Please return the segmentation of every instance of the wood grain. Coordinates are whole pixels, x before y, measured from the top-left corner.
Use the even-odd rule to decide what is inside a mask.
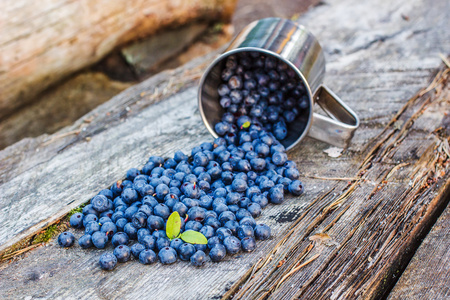
[[[436,1],[431,7],[423,0],[370,1],[342,0],[316,7],[299,19],[322,41],[329,62],[326,83],[362,117],[362,125],[357,131],[350,147],[339,158],[330,158],[323,152],[329,145],[307,139],[288,154],[300,166],[307,192],[299,198],[290,198],[279,206],[271,206],[264,210],[260,222],[266,222],[273,227],[274,239],[259,243],[256,252],[230,258],[219,264],[208,263],[204,269],[197,270],[181,262],[167,268],[157,265],[146,267],[130,262],[107,274],[95,267],[100,251],[83,251],[77,247],[65,251],[52,244],[33,251],[23,259],[1,266],[0,289],[7,299],[21,296],[101,299],[151,296],[157,299],[192,299],[229,297],[249,278],[250,289],[239,291],[241,297],[255,298],[269,292],[272,298],[291,298],[297,296],[319,298],[323,295],[337,299],[374,298],[389,287],[392,275],[409,247],[413,247],[430,217],[437,214],[442,203],[441,197],[449,181],[447,157],[440,161],[435,157],[444,153],[442,146],[450,134],[434,130],[449,123],[444,114],[449,105],[442,97],[446,82],[440,82],[437,94],[434,89],[423,97],[413,97],[417,92],[428,85],[441,64],[438,54],[449,48],[450,33],[446,31],[445,0]],[[206,57],[179,70],[162,74],[126,91],[86,116],[93,119],[78,136],[57,137],[61,134],[82,127],[84,118],[71,127],[56,134],[23,141],[0,152],[0,195],[0,226],[3,250],[14,240],[33,233],[36,225],[42,226],[82,202],[107,185],[122,177],[127,168],[142,165],[150,154],[169,154],[178,148],[187,150],[201,141],[210,139],[196,110],[195,80],[213,57]],[[355,181],[326,180],[316,178],[358,177]],[[47,208],[29,214],[38,203]],[[18,208],[19,212],[7,208],[6,201]],[[294,273],[290,271],[315,258]],[[404,20],[402,14],[409,16],[409,21]]]
[[[52,84],[72,73],[98,61],[116,47],[133,40],[150,35],[168,26],[177,26],[201,19],[207,22],[230,18],[236,4],[236,0],[228,1],[196,0],[192,1],[130,1],[97,1],[49,0],[36,2],[23,0],[9,0],[1,2],[0,17],[0,119],[9,114],[15,109],[27,103],[36,95]]]
[[[450,264],[450,234],[449,230],[450,226],[450,208],[447,207],[422,243],[392,291],[389,295],[388,300],[401,299],[431,299],[442,300],[450,298],[450,289],[449,284],[450,272],[449,268]]]

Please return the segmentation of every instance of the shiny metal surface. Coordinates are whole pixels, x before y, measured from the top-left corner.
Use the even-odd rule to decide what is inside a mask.
[[[314,95],[314,101],[319,104],[322,109],[329,115],[325,116],[315,113],[313,115],[313,123],[308,133],[309,136],[335,146],[343,148],[347,147],[355,131],[359,125],[359,119],[355,112],[350,108],[337,96],[325,86],[321,85]]]
[[[325,74],[325,61],[322,49],[316,38],[302,26],[290,20],[275,18],[268,18],[253,22],[244,28],[232,42],[225,52],[212,63],[205,72],[200,82],[198,97],[199,109],[204,123],[213,136],[218,137],[214,130],[214,125],[219,122],[224,111],[220,105],[217,89],[221,81],[221,74],[227,57],[238,52],[255,51],[278,58],[290,66],[297,74],[299,78],[305,85],[310,103],[310,109],[300,114],[294,122],[290,124],[287,138],[281,142],[288,150],[304,138],[312,127],[316,127],[316,119],[319,127],[312,131],[311,136],[334,145],[343,145],[342,139],[352,138],[348,131],[354,130],[345,126],[342,122],[350,121],[350,118],[345,118],[342,111],[347,111],[353,118],[351,127],[360,124],[355,113],[348,109],[341,109],[342,100],[330,101],[328,96],[335,95],[329,92],[322,102],[329,103],[327,112],[333,119],[312,113],[312,108],[314,103],[313,92],[318,91]]]

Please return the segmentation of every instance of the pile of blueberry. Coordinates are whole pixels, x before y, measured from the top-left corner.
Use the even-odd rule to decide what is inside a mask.
[[[303,96],[304,88],[294,80],[289,69],[271,58],[258,53],[245,53],[238,56],[229,56],[222,75],[224,83],[217,88],[221,96],[220,103],[227,110],[215,128],[220,137],[193,148],[190,157],[178,150],[172,159],[152,156],[141,170],[134,168],[127,171],[125,180],[116,182],[108,189],[101,190],[82,211],[71,216],[70,225],[75,228],[84,228],[84,235],[79,238],[78,243],[83,248],[93,247],[104,249],[110,242],[115,250],[102,255],[99,262],[102,269],[111,270],[120,262],[126,262],[133,256],[143,264],[155,263],[158,259],[163,264],[173,264],[178,258],[190,262],[195,266],[202,266],[207,259],[207,252],[211,261],[218,262],[224,259],[227,254],[233,255],[241,251],[248,252],[255,250],[256,240],[270,239],[271,231],[268,225],[256,223],[255,219],[260,216],[262,209],[270,203],[277,204],[282,203],[286,192],[296,195],[303,194],[303,185],[298,179],[300,175],[295,162],[288,160],[285,148],[279,141],[286,136],[287,126],[304,107]],[[180,215],[181,233],[190,230],[200,232],[207,240],[207,244],[189,244],[178,238],[169,239],[165,231],[168,218],[175,210]],[[64,248],[74,244],[75,238],[71,232],[63,232],[58,238],[58,243]]]

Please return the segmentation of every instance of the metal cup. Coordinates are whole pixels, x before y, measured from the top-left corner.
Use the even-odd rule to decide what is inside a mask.
[[[281,142],[288,150],[297,144],[307,135],[314,138],[339,147],[346,147],[351,139],[355,130],[359,125],[359,119],[355,113],[331,91],[322,84],[325,73],[325,61],[323,51],[316,38],[302,26],[290,20],[278,18],[267,18],[253,22],[245,27],[234,39],[222,55],[213,61],[201,78],[198,95],[199,109],[204,123],[213,136],[218,137],[214,129],[215,124],[220,121],[224,110],[219,103],[218,86],[222,83],[221,74],[228,56],[241,52],[260,52],[278,59],[286,63],[297,74],[299,79],[304,84],[309,102],[309,109],[298,115],[295,121],[289,124],[288,136]],[[316,101],[328,116],[313,113],[313,105]]]

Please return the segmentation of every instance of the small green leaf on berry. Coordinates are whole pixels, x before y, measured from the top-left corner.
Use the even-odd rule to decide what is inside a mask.
[[[187,230],[182,233],[180,237],[184,241],[191,244],[207,244],[207,242],[208,242],[206,238],[202,233],[192,230]]]
[[[179,236],[181,225],[181,220],[178,212],[174,211],[169,217],[166,226],[166,233],[167,237],[171,240],[176,238]]]

